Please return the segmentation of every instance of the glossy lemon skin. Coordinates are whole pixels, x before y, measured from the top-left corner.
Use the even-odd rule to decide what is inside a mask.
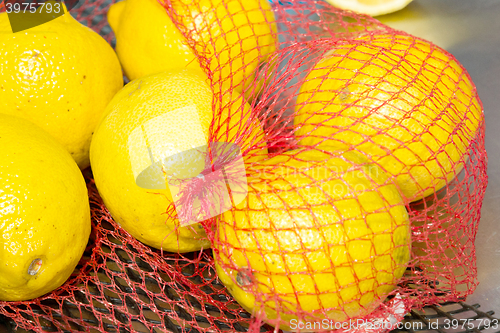
[[[210,124],[214,116],[212,109],[214,96],[205,74],[199,70],[181,69],[150,75],[130,82],[118,93],[108,106],[105,117],[96,130],[91,146],[91,165],[98,190],[114,219],[135,238],[146,244],[156,248],[174,252],[188,252],[211,247],[202,225],[180,226],[178,218],[169,218],[165,213],[172,200],[170,189],[148,189],[137,186],[133,169],[134,165],[130,153],[129,138],[136,129],[152,123],[166,115],[176,115],[182,118],[182,123],[178,128],[165,123],[158,127],[162,137],[158,142],[148,142],[150,148],[162,146],[173,154],[201,146],[200,139],[206,144],[210,129]],[[235,95],[234,100],[227,99],[223,102],[226,106],[213,126],[220,127],[216,141],[232,142],[239,145],[247,163],[266,156],[267,150],[263,131],[260,124],[257,120],[249,122],[250,106]],[[178,166],[174,171],[188,178],[196,176],[196,168],[189,163]],[[186,109],[195,113],[185,117],[182,112]],[[244,112],[237,111],[244,104]]]
[[[33,299],[54,290],[67,280],[82,256],[90,235],[90,211],[86,184],[78,167],[67,151],[47,133],[35,125],[21,118],[0,114],[0,201],[0,300],[13,301]]]
[[[219,223],[214,244],[214,255],[218,276],[238,302],[251,313],[264,315],[264,320],[271,324],[279,315],[282,321],[280,329],[291,331],[286,323],[298,318],[298,313],[304,311],[306,320],[328,319],[340,322],[368,314],[382,302],[403,274],[410,256],[410,230],[408,217],[403,201],[396,188],[387,178],[381,170],[353,152],[338,151],[331,147],[323,147],[317,150],[297,149],[268,159],[249,168],[249,194],[246,200],[231,211],[224,214]]]
[[[0,15],[0,49],[2,81],[0,85],[0,112],[25,118],[33,122],[55,137],[71,154],[82,170],[89,166],[89,149],[92,134],[107,104],[118,90],[123,86],[123,77],[119,62],[112,48],[105,40],[92,30],[82,25],[67,13],[49,22],[18,33],[12,33],[6,12]]]
[[[294,124],[301,145],[340,145],[346,147],[352,146],[379,165],[390,175],[395,177],[401,192],[408,201],[416,201],[442,188],[462,170],[470,143],[476,134],[483,117],[482,108],[474,86],[461,66],[440,48],[429,43],[406,35],[376,35],[357,39],[355,44],[342,44],[327,54],[314,67],[305,79],[298,96]]]

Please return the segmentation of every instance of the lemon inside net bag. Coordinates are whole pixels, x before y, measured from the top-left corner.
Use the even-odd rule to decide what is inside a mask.
[[[402,194],[410,201],[422,199],[441,189],[462,170],[465,156],[471,139],[477,134],[482,116],[482,110],[472,82],[455,59],[445,51],[430,43],[408,35],[374,33],[354,39],[351,43],[340,43],[332,47],[307,75],[298,95],[294,122],[297,128],[296,134],[303,145],[326,145],[334,143],[354,146],[360,151],[370,157],[396,178]]]
[[[248,197],[222,217],[218,224],[214,242],[217,271],[221,280],[240,304],[249,311],[269,322],[279,317],[283,322],[294,320],[309,321],[331,319],[337,322],[369,314],[383,301],[403,274],[410,256],[410,239],[409,220],[401,195],[381,170],[354,152],[338,151],[328,147],[323,150],[292,150],[254,166],[255,177],[248,177]],[[291,329],[282,323],[283,329]]]

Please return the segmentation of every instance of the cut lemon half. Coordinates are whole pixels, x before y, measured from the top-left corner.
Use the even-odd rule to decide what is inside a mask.
[[[366,14],[371,16],[375,16],[382,15],[394,12],[402,9],[409,4],[413,0],[326,0],[331,4],[336,7],[343,9],[351,10],[359,13]]]

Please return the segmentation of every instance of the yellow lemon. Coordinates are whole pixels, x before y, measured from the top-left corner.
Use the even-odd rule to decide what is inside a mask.
[[[402,9],[408,5],[412,0],[326,0],[334,6],[342,9],[351,10],[359,13],[366,14],[371,16],[375,16],[382,15],[394,12]]]
[[[284,153],[255,164],[248,171],[248,197],[234,209],[225,213],[218,223],[213,247],[217,273],[232,295],[248,311],[261,316],[271,324],[280,314],[282,330],[292,330],[287,324],[301,313],[305,315],[303,321],[315,321],[322,318],[340,322],[370,313],[383,301],[405,271],[410,254],[410,233],[408,216],[402,199],[396,188],[377,166],[368,164],[366,160],[354,152],[337,151],[329,147],[315,150],[300,149]]]
[[[0,53],[3,59],[0,63],[0,71],[2,78],[0,85],[0,112],[21,117],[30,120],[55,137],[70,153],[82,170],[89,165],[89,148],[92,134],[107,104],[113,96],[123,85],[123,78],[119,62],[111,46],[95,32],[79,23],[68,13],[49,22],[17,33],[12,33],[7,14],[3,12],[0,16]]]
[[[80,170],[70,155],[54,138],[32,123],[21,118],[0,114],[0,201],[0,300],[15,301],[32,299],[49,292],[62,285],[70,276],[80,259],[87,244],[91,229],[89,204],[86,185]]]
[[[482,109],[474,86],[464,69],[443,50],[427,42],[405,35],[377,35],[358,39],[355,43],[339,44],[313,67],[301,87],[297,100],[295,120],[296,132],[301,145],[340,145],[353,146],[385,169],[387,173],[395,177],[404,197],[411,201],[415,201],[431,194],[443,187],[461,171],[470,142],[476,134],[482,117]]]
[[[157,0],[125,0],[113,4],[108,11],[108,21],[116,36],[116,52],[127,77],[132,80],[148,75],[179,67],[199,68],[199,64],[194,54],[181,33],[170,19],[164,7]]]
[[[268,0],[225,0],[210,0],[192,1],[186,0],[172,2],[173,9],[177,14],[181,24],[190,31],[190,36],[196,44],[195,49],[209,61],[209,68],[213,73],[215,81],[225,80],[240,92],[253,81],[253,74],[261,62],[265,60],[275,49],[274,35],[276,31],[273,14]],[[143,76],[177,68],[201,68],[199,63],[187,41],[171,20],[163,6],[157,0],[124,0],[111,6],[108,15],[108,20],[116,36],[117,42],[116,51],[128,78],[132,80]]]
[[[189,179],[200,174],[199,154],[196,148],[207,145],[210,131],[216,135],[215,140],[238,144],[247,162],[267,154],[263,131],[259,122],[250,117],[250,106],[238,96],[232,98],[222,97],[223,111],[214,121],[212,129],[214,95],[204,73],[196,70],[180,69],[143,77],[128,84],[118,93],[108,106],[105,117],[96,130],[91,146],[91,164],[97,188],[114,219],[135,238],[153,247],[175,252],[188,252],[210,247],[202,225],[180,226],[178,218],[169,218],[165,213],[172,200],[172,194],[163,173],[174,174],[181,179]],[[148,187],[138,186],[138,180],[150,177]],[[161,175],[156,181],[152,180],[155,171]],[[166,159],[172,156],[169,163]]]

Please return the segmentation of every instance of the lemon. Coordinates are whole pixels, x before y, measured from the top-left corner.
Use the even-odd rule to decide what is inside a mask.
[[[190,252],[211,246],[200,223],[193,226],[180,226],[177,218],[171,219],[165,213],[172,200],[170,188],[166,186],[167,179],[161,178],[164,188],[154,187],[148,188],[137,185],[137,178],[154,163],[170,156],[178,156],[182,153],[207,144],[209,137],[210,125],[214,117],[212,109],[214,96],[205,74],[201,71],[186,69],[180,69],[147,76],[133,81],[124,87],[115,97],[108,106],[105,117],[96,130],[91,146],[91,165],[98,190],[114,219],[135,238],[150,246],[174,252]],[[214,120],[214,133],[218,135],[215,140],[233,143],[239,145],[247,163],[267,154],[263,131],[258,120],[250,121],[250,106],[239,97],[232,99],[224,97],[222,101],[225,106],[220,117]],[[197,150],[191,153],[164,163],[158,172],[171,174],[175,173],[177,177],[184,179],[197,176],[200,172]],[[239,110],[243,104],[244,110]]]
[[[89,204],[86,185],[80,170],[69,154],[54,138],[32,123],[21,118],[0,114],[0,211],[0,300],[9,301],[27,300],[38,297],[59,287],[68,279],[79,261],[87,244],[91,229]]]
[[[0,85],[0,112],[21,117],[30,120],[55,137],[70,153],[82,170],[89,165],[89,148],[92,134],[107,104],[113,96],[123,85],[123,78],[119,62],[111,46],[95,32],[82,25],[67,13],[49,22],[18,33],[12,33],[6,12],[0,15],[0,53],[3,59],[0,64],[0,71],[2,78]]]
[[[353,146],[381,166],[386,172],[395,177],[404,197],[412,202],[427,196],[442,188],[461,171],[470,142],[476,134],[482,117],[482,110],[475,87],[462,67],[442,49],[427,42],[407,35],[377,35],[372,38],[366,37],[357,39],[355,43],[340,44],[317,63],[307,76],[298,95],[294,122],[297,136],[301,145],[338,145]]]
[[[206,57],[215,81],[222,80],[240,92],[253,81],[252,76],[257,68],[275,49],[274,35],[276,31],[274,16],[267,0],[225,0],[202,0],[200,1],[177,1],[170,3],[176,12],[181,24],[190,31],[191,37],[196,44],[195,48],[201,56]],[[116,36],[117,43],[116,51],[127,77],[132,80],[148,75],[176,68],[201,68],[198,60],[187,41],[171,20],[163,6],[157,0],[125,0],[111,6],[108,15],[108,20]]]
[[[279,314],[281,321],[280,329],[291,330],[286,323],[304,313],[303,321],[314,321],[319,318],[341,321],[367,314],[376,308],[393,288],[405,270],[409,258],[410,244],[409,221],[402,199],[396,188],[378,167],[368,164],[364,158],[353,152],[337,151],[330,147],[314,150],[300,149],[284,153],[255,164],[248,171],[248,195],[245,201],[223,215],[218,223],[213,248],[218,276],[242,307],[272,324]],[[313,312],[318,318],[309,317]]]
[[[326,0],[334,6],[342,9],[351,10],[359,13],[366,14],[371,16],[375,16],[382,15],[394,12],[402,9],[408,5],[412,0]]]

